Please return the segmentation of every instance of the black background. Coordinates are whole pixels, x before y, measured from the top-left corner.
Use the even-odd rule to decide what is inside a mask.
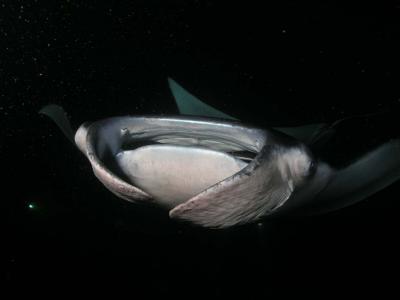
[[[88,162],[65,138],[50,120],[38,115],[37,111],[45,104],[56,103],[64,107],[76,127],[84,121],[125,114],[178,114],[165,79],[170,76],[206,102],[248,123],[263,127],[334,121],[344,117],[376,112],[383,113],[342,123],[328,148],[319,155],[334,165],[346,162],[389,139],[398,137],[400,86],[400,3],[378,1],[372,5],[364,2],[308,1],[229,2],[213,1],[0,1],[0,146],[2,165],[2,219],[7,220],[2,239],[4,267],[2,273],[5,283],[16,291],[43,294],[55,287],[59,294],[84,287],[92,292],[125,291],[133,298],[140,294],[207,296],[244,295],[250,298],[282,293],[332,295],[387,293],[397,292],[399,262],[398,229],[398,183],[349,208],[323,216],[304,218],[288,218],[222,230],[207,230],[169,220],[166,212],[129,204],[113,196],[93,176]]]

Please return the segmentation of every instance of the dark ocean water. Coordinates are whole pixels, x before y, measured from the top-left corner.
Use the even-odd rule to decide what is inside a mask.
[[[334,165],[341,165],[390,139],[399,137],[400,75],[400,6],[394,2],[371,5],[364,3],[343,4],[333,1],[281,1],[277,4],[236,3],[213,1],[51,1],[14,1],[0,1],[0,150],[3,168],[2,193],[4,228],[2,236],[3,262],[2,277],[8,286],[32,293],[44,293],[54,287],[61,293],[85,287],[96,293],[108,289],[127,292],[134,298],[140,293],[151,295],[246,295],[250,297],[286,293],[322,295],[343,294],[397,293],[398,274],[399,182],[356,205],[324,216],[270,220],[225,230],[208,230],[169,220],[166,211],[129,204],[109,193],[93,175],[88,161],[62,134],[51,121],[36,112],[47,103],[55,103],[64,107],[76,127],[85,121],[126,114],[178,114],[167,85],[167,76],[171,77],[209,104],[246,122],[260,127],[297,125],[315,122],[331,122],[344,117],[379,112],[372,116],[353,119],[342,123],[328,148],[317,154]]]

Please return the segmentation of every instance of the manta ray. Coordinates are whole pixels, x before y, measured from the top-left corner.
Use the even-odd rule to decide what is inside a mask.
[[[171,218],[188,221],[204,227],[223,228],[256,221],[267,216],[277,216],[298,211],[308,214],[326,213],[346,207],[362,200],[388,186],[400,178],[400,139],[391,140],[357,159],[345,167],[337,169],[315,156],[311,146],[328,140],[333,127],[326,124],[312,124],[296,127],[260,128],[247,125],[203,102],[170,78],[168,84],[180,112],[179,116],[155,116],[149,115],[114,117],[83,124],[74,132],[62,107],[52,104],[41,109],[40,113],[49,116],[88,159],[97,178],[116,196],[133,203],[149,203],[165,208]]]

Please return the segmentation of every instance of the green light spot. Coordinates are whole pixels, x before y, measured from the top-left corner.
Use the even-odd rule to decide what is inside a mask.
[[[35,207],[35,205],[31,203],[28,205],[29,210],[30,209],[34,209]]]

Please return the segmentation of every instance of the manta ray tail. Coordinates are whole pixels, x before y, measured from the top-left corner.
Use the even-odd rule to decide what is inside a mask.
[[[383,189],[396,181],[400,179],[400,140],[396,139],[382,145],[359,159],[345,168],[336,172],[325,188],[307,209],[307,213],[314,214],[324,213],[336,210],[351,205],[360,201]]]
[[[73,130],[69,120],[63,108],[60,106],[53,104],[49,104],[42,108],[39,112],[39,113],[47,116],[55,122],[56,124],[62,131],[69,140],[74,144],[75,144],[74,139],[74,130]]]

